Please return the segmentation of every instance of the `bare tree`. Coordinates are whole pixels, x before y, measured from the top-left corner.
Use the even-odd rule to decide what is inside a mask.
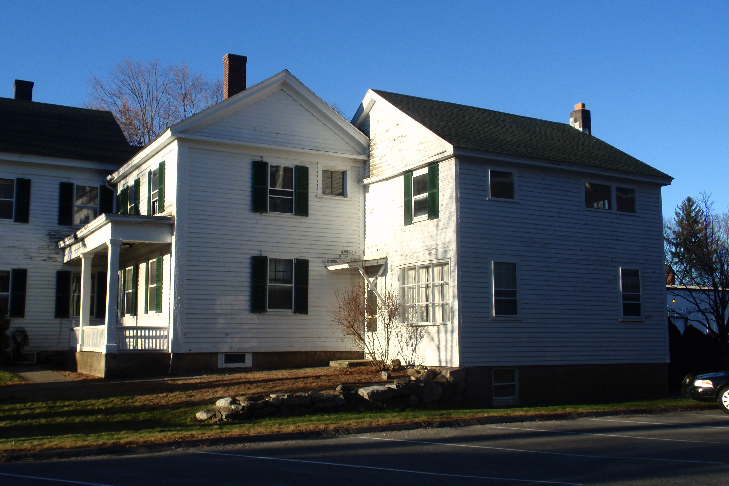
[[[665,235],[667,271],[674,284],[681,292],[680,296],[690,302],[692,309],[684,316],[688,321],[705,329],[707,333],[715,336],[720,341],[721,365],[722,370],[729,370],[729,223],[729,214],[720,215],[714,212],[712,201],[705,193],[698,202],[689,197],[684,200],[675,211],[674,220],[666,224]]]
[[[374,367],[379,370],[387,369],[392,358],[399,356],[415,356],[411,351],[416,351],[417,345],[422,337],[422,329],[403,322],[400,317],[402,304],[395,292],[387,291],[381,294],[377,302],[373,304],[374,292],[369,292],[365,284],[360,284],[336,293],[337,306],[330,314],[332,318],[340,327],[344,335],[351,338],[356,346],[363,351],[365,357],[371,360]]]
[[[111,69],[105,79],[92,74],[88,84],[89,101],[85,105],[89,108],[106,110],[112,112],[129,143],[140,146],[147,145],[171,125],[223,100],[223,89],[221,80],[210,81],[200,73],[192,72],[186,62],[176,65],[162,66],[158,59],[147,62],[136,61],[126,57]]]

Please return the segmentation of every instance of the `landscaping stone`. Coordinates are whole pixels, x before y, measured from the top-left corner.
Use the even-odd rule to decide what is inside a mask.
[[[409,376],[413,376],[417,377],[420,373],[420,370],[413,368],[408,368],[406,372]]]
[[[410,377],[399,377],[401,378],[396,378],[394,381],[395,384],[406,384],[410,382]]]
[[[440,372],[441,375],[447,377],[448,381],[454,384],[464,382],[466,378],[466,369],[460,368],[446,367],[448,368],[443,368]]]
[[[422,380],[433,380],[438,374],[439,373],[435,370],[431,369],[427,369],[423,371],[422,371],[419,376]]]
[[[418,395],[411,395],[407,397],[406,403],[409,407],[413,407],[413,408],[418,406],[419,400],[417,396]]]
[[[376,385],[375,386],[371,386],[360,388],[358,392],[360,396],[370,401],[374,401],[392,398],[394,395],[394,391],[386,386]]]
[[[423,382],[418,394],[418,398],[424,403],[429,403],[437,401],[441,397],[443,392],[443,388],[438,384],[434,382]]]
[[[390,372],[388,371],[382,371],[381,373],[381,377],[383,381],[385,381],[390,380],[391,376]]]
[[[236,399],[232,397],[226,397],[220,399],[216,401],[215,406],[218,407],[228,407],[232,405],[237,403]]]
[[[206,409],[198,412],[197,411],[196,417],[198,420],[203,421],[208,420],[216,416],[215,410],[211,409]]]

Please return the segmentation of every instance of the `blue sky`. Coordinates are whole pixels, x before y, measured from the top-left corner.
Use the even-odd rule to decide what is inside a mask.
[[[376,1],[320,2],[168,1],[58,2],[25,0],[4,3],[0,20],[0,96],[11,97],[14,78],[35,81],[35,101],[78,106],[86,102],[89,74],[105,75],[123,56],[145,61],[155,58],[172,63],[186,61],[194,69],[216,78],[222,76],[222,58],[227,52],[248,56],[249,85],[287,69],[327,102],[339,104],[351,118],[369,87],[567,123],[574,104],[583,101],[592,112],[592,134],[676,178],[663,192],[664,216],[670,216],[683,198],[710,192],[718,211],[729,211],[729,194],[725,189],[729,176],[729,2],[618,1],[614,2],[535,1],[483,2]]]

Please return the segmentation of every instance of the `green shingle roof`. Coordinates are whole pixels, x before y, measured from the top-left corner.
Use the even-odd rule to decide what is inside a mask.
[[[576,129],[567,124],[548,121],[468,106],[376,90],[376,93],[413,119],[455,147],[465,149],[544,160],[597,169],[604,169],[639,175],[666,178],[671,177],[593,136]]]
[[[102,163],[122,164],[136,153],[141,148],[129,146],[119,126],[110,112],[71,107],[5,98],[0,98],[0,152],[4,152],[84,160]]]

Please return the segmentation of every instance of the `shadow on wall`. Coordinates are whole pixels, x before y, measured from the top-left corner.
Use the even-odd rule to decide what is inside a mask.
[[[719,341],[715,336],[705,334],[694,326],[687,326],[682,334],[679,329],[669,318],[668,322],[669,330],[669,338],[670,360],[668,375],[669,383],[669,392],[674,393],[680,393],[682,380],[688,373],[697,374],[720,371],[720,350]]]

